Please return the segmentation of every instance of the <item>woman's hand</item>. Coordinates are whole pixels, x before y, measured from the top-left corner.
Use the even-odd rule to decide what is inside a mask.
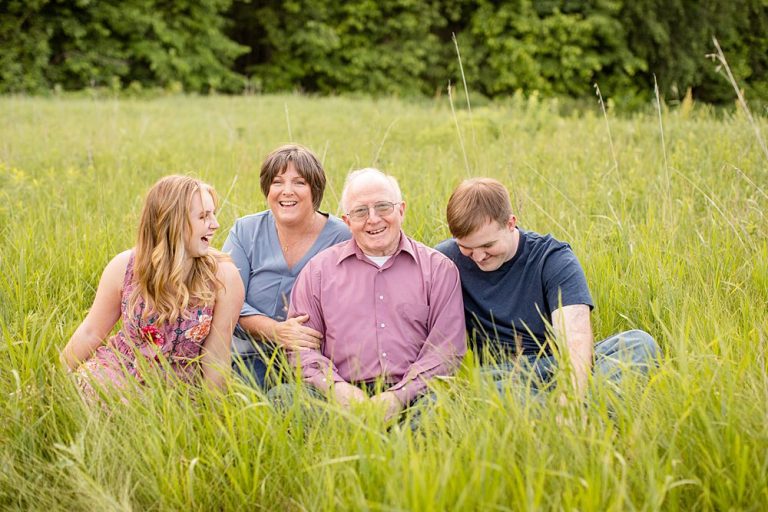
[[[309,315],[303,315],[275,323],[273,340],[280,346],[287,350],[304,350],[319,349],[323,337],[321,333],[310,327],[304,325],[309,319]]]

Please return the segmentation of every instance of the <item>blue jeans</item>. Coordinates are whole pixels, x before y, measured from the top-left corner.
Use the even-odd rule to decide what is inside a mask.
[[[282,367],[277,349],[272,343],[255,341],[238,326],[232,338],[232,350],[233,354],[232,367],[234,373],[247,384],[254,385],[264,390],[268,389],[281,380],[282,374]]]
[[[267,396],[271,403],[281,410],[288,410],[293,406],[297,398],[297,394],[307,397],[324,401],[328,399],[327,394],[319,390],[309,383],[304,382],[294,383],[285,383],[275,386],[268,392]],[[362,382],[353,384],[363,390],[369,397],[374,395],[378,392],[387,390],[385,385],[383,389],[378,388],[375,383],[368,383]],[[423,395],[416,398],[405,407],[410,407],[418,403],[434,402],[434,395],[428,391]]]
[[[631,330],[617,334],[597,343],[594,348],[595,358],[593,368],[593,376],[619,384],[624,371],[628,370],[642,374],[647,374],[650,368],[657,365],[660,349],[651,335],[641,330]],[[543,356],[520,356],[516,361],[485,366],[480,369],[482,374],[490,376],[496,383],[497,388],[501,393],[511,385],[524,385],[529,387],[533,396],[549,388],[558,367],[557,360],[553,355]]]
[[[279,384],[268,391],[267,397],[271,404],[283,414],[293,408],[298,400],[304,413],[319,415],[322,412],[322,408],[315,407],[308,398],[324,402],[328,400],[328,396],[310,384],[304,382],[298,383]],[[404,407],[399,416],[399,421],[404,423],[406,416],[406,411],[411,411],[407,423],[411,430],[416,430],[419,426],[423,412],[434,405],[437,397],[432,391],[427,390],[424,394],[414,399]],[[365,391],[367,396],[373,396],[379,389],[372,383],[358,383],[357,386]]]
[[[250,384],[254,384],[262,389],[266,389],[266,376],[268,367],[267,363],[260,353],[249,353],[247,354],[233,354],[232,368],[235,375],[245,382]]]

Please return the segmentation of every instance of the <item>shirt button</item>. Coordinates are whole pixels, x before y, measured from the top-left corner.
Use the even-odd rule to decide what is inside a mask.
[[[387,357],[387,353],[386,352],[382,352],[382,357]]]
[[[380,327],[383,328],[385,327],[385,323],[382,323],[381,322]]]
[[[385,296],[381,295],[379,297],[380,300],[382,300],[385,298],[383,297]]]

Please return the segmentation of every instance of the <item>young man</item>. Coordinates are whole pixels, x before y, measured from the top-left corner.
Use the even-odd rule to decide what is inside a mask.
[[[467,330],[479,353],[482,364],[488,364],[486,358],[490,353],[494,358],[492,367],[497,378],[515,375],[522,369],[531,371],[531,382],[535,389],[547,384],[565,356],[572,368],[572,382],[579,397],[584,395],[593,362],[593,337],[590,318],[593,303],[582,268],[569,245],[553,238],[519,228],[511,207],[508,191],[500,182],[489,178],[477,178],[463,181],[450,196],[447,208],[447,222],[454,238],[443,242],[436,247],[457,265],[461,277]],[[594,346],[595,372],[619,380],[623,363],[645,372],[657,356],[658,347],[650,335],[640,330],[632,330],[610,337]],[[553,344],[564,348],[559,358],[553,351]]]

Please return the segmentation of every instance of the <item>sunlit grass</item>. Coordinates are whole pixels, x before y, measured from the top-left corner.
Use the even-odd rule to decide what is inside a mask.
[[[738,113],[717,116],[701,106],[662,112],[668,172],[665,168],[656,113],[609,119],[615,162],[601,109],[562,116],[557,103],[520,99],[452,114],[446,101],[415,103],[387,100],[270,96],[242,98],[168,98],[149,101],[0,98],[0,274],[0,509],[100,510],[129,509],[407,510],[566,509],[593,510],[762,510],[768,506],[768,223],[766,219],[768,166],[750,124]],[[58,364],[58,352],[89,308],[101,270],[114,254],[131,246],[143,194],[158,177],[171,172],[190,172],[213,184],[225,200],[214,245],[221,245],[234,218],[265,207],[257,182],[261,158],[289,138],[288,117],[292,139],[312,147],[323,159],[331,181],[322,206],[335,213],[344,176],[350,169],[374,165],[398,177],[407,202],[405,231],[431,246],[448,236],[443,209],[452,188],[468,174],[496,176],[510,188],[522,226],[569,241],[584,266],[596,304],[593,319],[597,338],[637,326],[656,335],[665,357],[649,380],[627,379],[619,396],[609,387],[594,382],[585,411],[561,411],[553,402],[519,404],[513,395],[499,396],[469,362],[455,379],[438,385],[436,405],[421,417],[419,430],[382,424],[380,412],[364,407],[348,412],[331,405],[300,403],[282,415],[266,404],[261,394],[235,382],[222,394],[184,387],[146,386],[128,403],[108,399],[106,407],[87,408]],[[461,128],[469,170],[457,139],[456,121]]]

